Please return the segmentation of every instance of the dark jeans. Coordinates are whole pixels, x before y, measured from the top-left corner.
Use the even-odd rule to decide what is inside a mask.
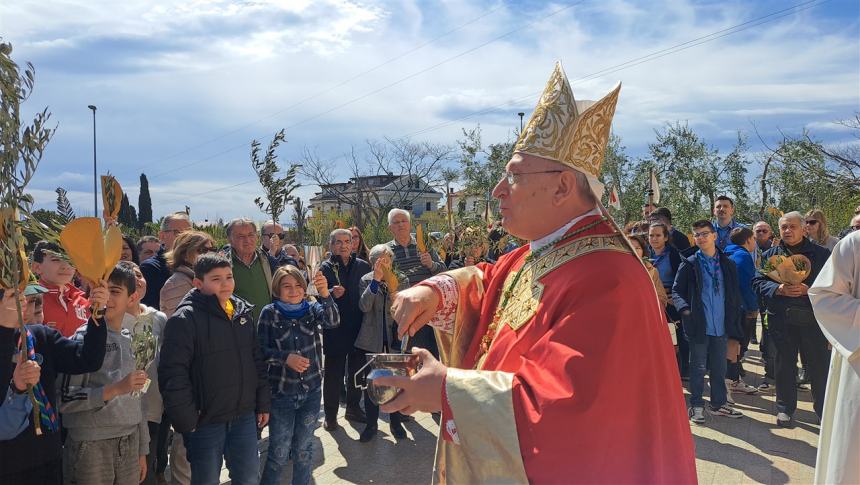
[[[229,422],[204,425],[191,432],[183,434],[184,442],[192,473],[192,485],[219,485],[222,463],[225,459],[232,485],[257,485],[259,481],[259,458],[257,444],[256,414],[248,413]]]
[[[778,322],[771,321],[768,331],[776,349],[776,364],[775,371],[777,406],[778,410],[791,416],[795,412],[797,405],[797,370],[798,352],[803,356],[804,362],[808,368],[807,375],[811,384],[815,412],[820,418],[822,414],[830,357],[826,339],[817,325],[791,325],[784,322]]]
[[[416,347],[422,348],[428,350],[437,360],[439,357],[438,347],[435,336],[435,332],[433,328],[427,325],[425,325],[416,332],[414,336],[410,338],[409,344],[409,348]]]
[[[45,463],[30,469],[11,474],[2,474],[2,470],[0,470],[0,485],[17,485],[21,484],[34,485],[60,485],[62,482],[62,471],[63,463],[61,457],[51,462]],[[30,430],[24,431],[29,432]]]
[[[269,427],[269,445],[267,457],[260,485],[276,485],[281,483],[282,470],[292,456],[293,463],[292,484],[301,485],[310,483],[313,463],[312,449],[314,432],[317,427],[321,401],[321,389],[316,389],[306,393],[285,395],[281,394],[273,396]]]
[[[354,349],[347,355],[325,355],[324,365],[323,394],[325,417],[327,421],[336,421],[340,399],[340,392],[343,386],[344,378],[347,377],[347,386],[346,403],[347,409],[358,409],[361,396],[361,391],[353,386],[353,377],[364,363],[364,355],[362,351]]]
[[[727,402],[727,390],[725,382],[726,368],[727,339],[726,335],[719,337],[705,336],[705,343],[698,344],[690,341],[690,374],[689,381],[690,407],[704,407],[703,395],[704,391],[704,377],[707,369],[710,376],[710,406],[715,409],[720,407]]]
[[[168,464],[169,441],[171,434],[171,423],[165,412],[162,416],[161,422],[158,430],[156,456],[156,473],[164,473]],[[152,434],[149,439],[153,439]]]
[[[157,452],[158,444],[157,439],[160,423],[147,421],[150,438],[149,445],[149,452],[146,459],[147,465],[146,475],[141,484],[146,485],[155,485],[157,482],[156,478],[157,468]]]
[[[367,391],[364,391],[364,409],[366,414],[368,427],[378,428],[378,420],[380,412],[379,406],[372,402]],[[394,424],[398,422],[402,422],[402,413],[396,412],[389,415],[391,424]],[[362,379],[363,380],[371,370],[369,365],[363,372],[364,375]],[[367,356],[372,353],[366,352],[364,354],[364,362],[367,363]]]
[[[762,337],[760,341],[760,348],[765,371],[765,378],[773,380],[775,379],[775,363],[776,349],[773,340],[770,336],[769,325],[769,316],[765,313],[761,313],[763,325],[762,332]]]

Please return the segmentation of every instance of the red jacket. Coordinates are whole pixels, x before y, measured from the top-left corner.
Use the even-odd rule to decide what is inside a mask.
[[[89,317],[89,302],[83,291],[71,284],[59,287],[40,280],[40,284],[50,291],[43,295],[43,300],[44,324],[55,328],[65,337],[71,337],[80,326],[86,323]]]

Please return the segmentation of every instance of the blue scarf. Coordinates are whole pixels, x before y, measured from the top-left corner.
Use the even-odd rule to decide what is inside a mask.
[[[307,300],[302,300],[302,302],[297,304],[291,304],[283,302],[279,300],[275,300],[274,303],[276,309],[286,318],[291,319],[295,319],[303,317],[309,310],[310,306]]]

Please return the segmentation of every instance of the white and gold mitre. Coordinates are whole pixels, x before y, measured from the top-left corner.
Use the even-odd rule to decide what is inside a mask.
[[[566,75],[559,61],[557,64],[532,115],[520,136],[513,152],[531,155],[554,161],[575,169],[586,175],[593,191],[599,199],[603,194],[603,186],[598,179],[610,133],[611,124],[621,87],[621,82],[599,101],[576,101]]]

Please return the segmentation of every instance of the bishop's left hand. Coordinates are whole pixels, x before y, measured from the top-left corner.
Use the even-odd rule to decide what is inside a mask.
[[[410,377],[399,376],[379,377],[374,380],[374,384],[397,387],[403,389],[393,401],[379,407],[384,412],[390,413],[398,411],[402,413],[411,415],[417,411],[430,412],[437,412],[442,410],[442,387],[448,368],[440,362],[427,350],[413,347],[413,353],[417,355],[422,365],[421,369],[414,375]]]

